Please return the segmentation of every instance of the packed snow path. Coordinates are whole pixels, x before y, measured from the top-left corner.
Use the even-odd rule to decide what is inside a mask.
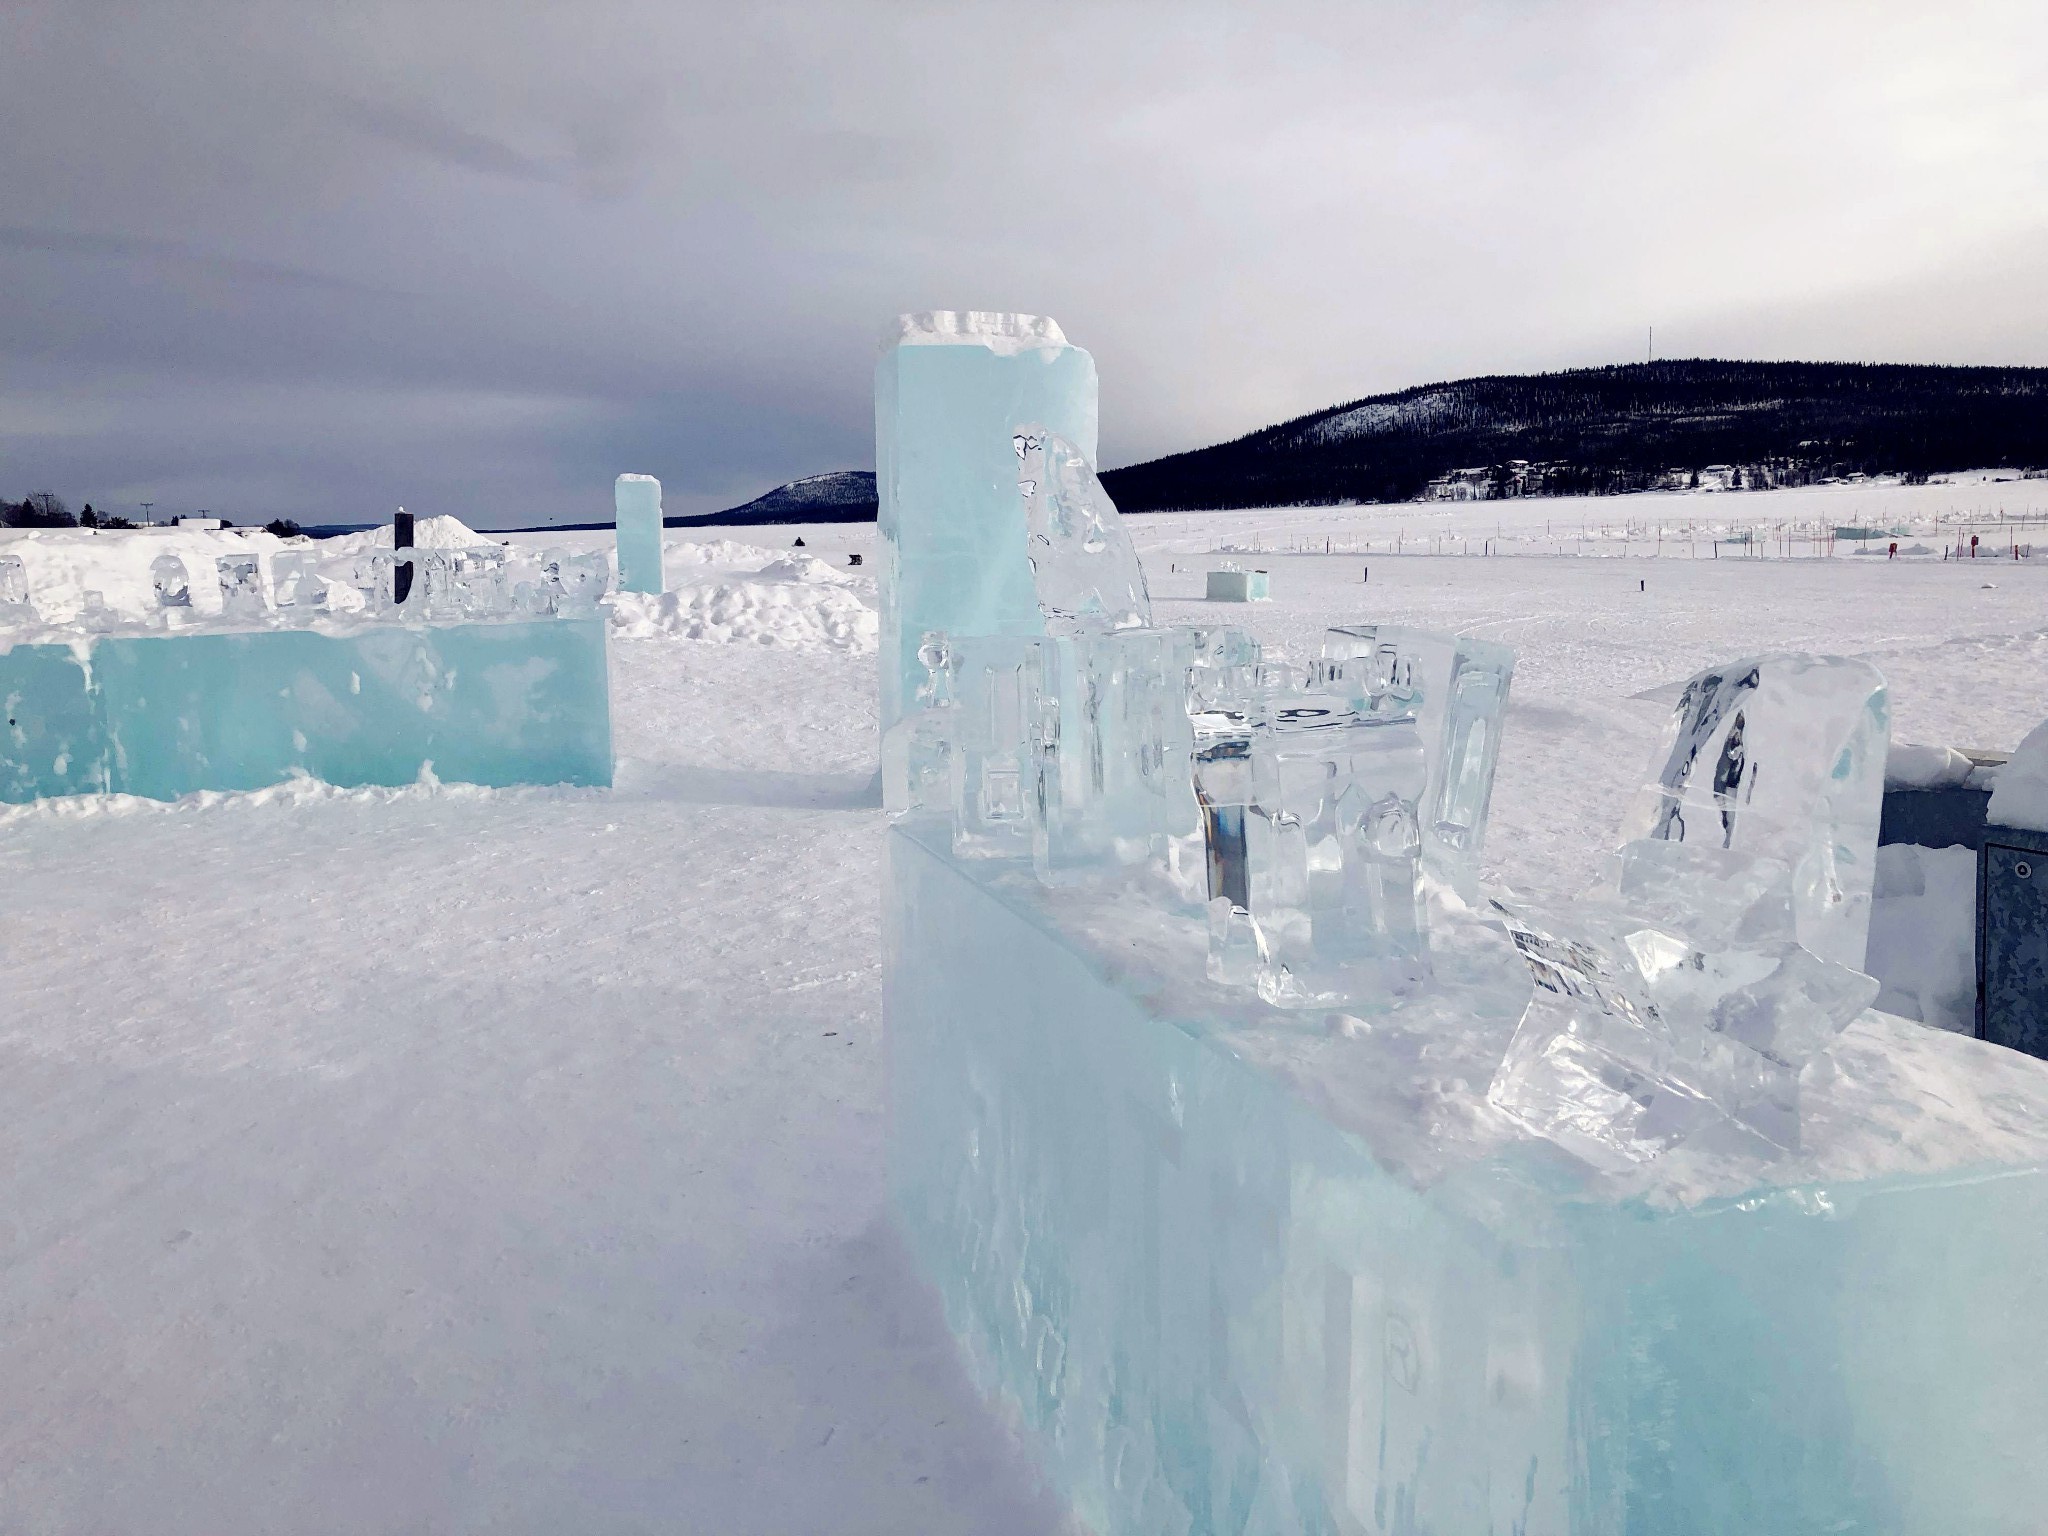
[[[653,618],[613,650],[619,786],[614,792],[279,792],[105,815],[36,809],[0,817],[0,1527],[33,1531],[1058,1531],[1062,1521],[956,1367],[930,1298],[908,1277],[883,1216],[873,655],[854,650],[697,640]],[[1466,626],[1522,648],[1492,837],[1497,871],[1570,886],[1587,877],[1650,753],[1671,685],[1708,660],[1775,646],[1869,653],[1892,676],[1900,737],[2008,748],[2048,707],[2048,566],[1383,558],[1272,557],[1274,604],[1230,609],[1198,601],[1212,519],[1154,518],[1137,524],[1160,618],[1240,621],[1301,653],[1329,622],[1367,617]],[[869,530],[803,530],[811,552],[841,567]]]

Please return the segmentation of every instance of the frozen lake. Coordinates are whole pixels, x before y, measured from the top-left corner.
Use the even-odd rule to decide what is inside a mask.
[[[31,1530],[1058,1531],[1063,1518],[966,1387],[928,1297],[909,1280],[882,1213],[874,634],[845,614],[873,588],[802,572],[749,582],[766,555],[689,563],[671,530],[671,581],[703,575],[682,601],[615,631],[612,668],[619,787],[609,792],[287,789],[159,807],[43,806],[0,816],[0,1523]],[[1517,886],[1573,886],[1588,878],[1648,760],[1674,684],[1706,663],[1764,649],[1813,649],[1870,657],[1891,679],[1895,738],[2006,750],[2048,712],[2048,546],[2033,561],[1825,556],[1796,527],[1898,526],[1937,549],[1970,527],[2031,542],[2048,516],[2048,481],[1159,516],[1132,519],[1161,619],[1231,618],[1303,657],[1330,623],[1385,619],[1482,633],[1521,652],[1492,820],[1492,872]],[[784,553],[795,536],[833,570],[875,547],[872,528],[848,526],[708,534]],[[1203,572],[1222,557],[1271,571],[1273,603],[1227,609],[1202,601]],[[1783,528],[1799,559],[1738,556],[1714,534]],[[1474,552],[1413,555],[1422,536]]]

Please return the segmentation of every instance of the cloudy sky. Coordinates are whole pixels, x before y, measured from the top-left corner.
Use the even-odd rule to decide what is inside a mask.
[[[2048,364],[2048,7],[2039,0],[1414,3],[758,4],[145,3],[0,0],[0,496],[42,488],[103,506],[367,522],[403,504],[489,526],[604,516],[617,471],[658,473],[672,513],[717,510],[805,472],[871,465],[874,339],[897,311],[952,306],[1049,312],[1100,362],[1107,466],[1201,444],[1344,399],[1441,378],[1633,360],[1654,323],[1659,354]]]

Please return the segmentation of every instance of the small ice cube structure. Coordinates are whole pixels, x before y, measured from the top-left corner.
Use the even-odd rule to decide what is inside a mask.
[[[1497,643],[1391,625],[1333,627],[1325,636],[1324,657],[1358,663],[1367,669],[1360,682],[1369,694],[1395,707],[1414,707],[1426,747],[1428,768],[1420,818],[1423,867],[1469,903],[1479,900],[1478,854],[1483,844],[1514,662],[1512,649]]]
[[[172,553],[157,556],[152,562],[151,569],[154,597],[159,610],[179,610],[192,608],[189,577],[184,561]]]
[[[1693,1134],[1723,1134],[1730,1123],[1782,1150],[1799,1145],[1799,1073],[1877,995],[1878,982],[1862,973],[1889,730],[1885,682],[1869,663],[1839,658],[1770,655],[1708,670],[1686,684],[1649,782],[1624,822],[1624,840],[1607,881],[1577,904],[1552,908],[1495,901],[1536,980],[1526,1016],[1490,1090],[1493,1102],[1532,1130],[1597,1163],[1650,1159]]]
[[[1704,673],[1687,688],[1605,884],[1576,902],[1475,901],[1513,657],[1493,644],[1389,626],[1347,626],[1308,667],[1290,666],[1238,630],[1154,627],[1123,564],[1115,511],[1071,457],[1072,500],[1052,497],[1057,436],[1030,396],[1066,358],[1043,321],[958,315],[914,323],[877,378],[886,521],[905,444],[956,478],[886,527],[884,796],[890,810],[884,967],[894,1208],[978,1380],[1024,1426],[1080,1522],[1109,1536],[1157,1532],[1894,1533],[2020,1536],[2048,1505],[2048,1466],[2034,1445],[2048,1404],[2048,1314],[2034,1295],[2048,1251],[2048,1064],[1871,1014],[1860,958],[1887,732],[1882,678],[1861,662],[1769,656]],[[962,354],[956,392],[903,361],[918,350]],[[1008,502],[996,501],[1001,444],[1014,445]]]
[[[661,483],[656,477],[637,474],[620,474],[615,484],[615,527],[618,568],[618,586],[621,591],[657,594],[665,590],[662,541]]]

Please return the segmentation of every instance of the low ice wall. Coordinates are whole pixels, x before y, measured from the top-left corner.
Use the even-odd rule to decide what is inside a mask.
[[[1976,1042],[1864,1015],[1809,1090],[1807,1150],[1779,1164],[1691,1162],[1675,1152],[1631,1181],[1613,1181],[1487,1118],[1484,1075],[1515,1022],[1466,1009],[1407,1030],[1399,1015],[1345,1031],[1248,1003],[1220,1018],[1172,970],[1199,967],[1200,935],[1151,934],[1168,961],[1149,967],[1113,900],[1069,924],[1029,878],[962,862],[901,825],[890,834],[886,977],[893,1196],[909,1242],[986,1389],[1010,1402],[1078,1516],[1102,1532],[1690,1533],[1876,1531],[1922,1536],[2014,1536],[2038,1530],[2048,1485],[2037,1436],[2048,1411],[2048,1317],[2036,1295],[2048,1255],[2048,1067]]]
[[[197,790],[254,790],[302,774],[342,786],[407,784],[429,767],[439,779],[495,786],[522,784],[609,785],[612,776],[605,619],[593,614],[525,621],[84,636],[56,643],[18,643],[0,651],[0,801],[19,803],[49,796],[111,791],[168,800]]]

